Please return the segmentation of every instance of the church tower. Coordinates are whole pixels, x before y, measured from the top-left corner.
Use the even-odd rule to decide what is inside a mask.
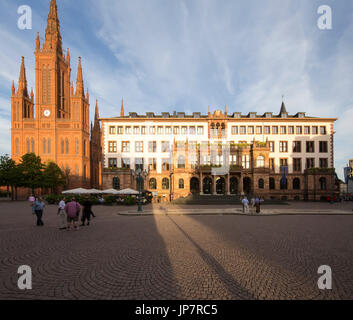
[[[38,32],[35,44],[35,111],[34,107],[33,92],[28,96],[24,59],[22,60],[19,83],[17,92],[12,84],[12,157],[17,163],[25,153],[32,152],[41,157],[43,162],[51,160],[57,163],[68,176],[69,187],[90,187],[90,151],[89,128],[89,98],[88,89],[85,94],[81,58],[79,58],[75,91],[71,82],[70,52],[68,48],[65,54],[62,48],[62,40],[56,0],[51,0],[44,40],[42,46]]]

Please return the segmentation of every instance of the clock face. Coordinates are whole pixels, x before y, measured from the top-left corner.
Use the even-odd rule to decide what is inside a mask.
[[[44,112],[44,116],[47,117],[49,117],[51,113],[50,110],[45,110]]]

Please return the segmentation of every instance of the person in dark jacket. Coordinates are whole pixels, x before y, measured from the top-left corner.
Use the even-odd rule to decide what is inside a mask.
[[[90,200],[89,200],[87,196],[82,204],[83,206],[82,218],[81,219],[82,223],[81,226],[85,226],[85,223],[87,219],[87,226],[91,224],[90,223],[91,216],[94,217],[96,217],[95,216],[92,210],[92,204]]]

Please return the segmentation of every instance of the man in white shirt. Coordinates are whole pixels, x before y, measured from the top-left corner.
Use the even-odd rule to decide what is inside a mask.
[[[60,220],[60,230],[64,230],[66,229],[67,217],[65,209],[66,202],[65,204],[64,198],[63,200],[62,198],[58,205],[58,213]]]
[[[248,212],[249,212],[249,202],[247,198],[248,197],[244,197],[242,201],[243,209],[243,213]]]

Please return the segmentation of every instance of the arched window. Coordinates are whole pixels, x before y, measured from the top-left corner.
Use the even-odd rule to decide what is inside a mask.
[[[64,141],[65,140],[61,139],[61,154],[64,154],[65,149],[64,151],[65,148]]]
[[[77,137],[75,140],[75,152],[77,156],[79,153],[79,141]]]
[[[177,167],[180,168],[185,168],[185,157],[183,155],[179,155],[178,160],[178,162]]]
[[[87,169],[86,165],[84,165],[83,170],[83,176],[85,180],[87,177]]]
[[[168,190],[169,188],[169,180],[168,178],[164,178],[162,181],[162,189],[164,190]]]
[[[114,177],[113,180],[113,189],[118,190],[120,190],[120,179],[118,177]]]
[[[86,140],[84,140],[83,149],[83,155],[86,156]]]
[[[32,152],[30,150],[30,141],[28,137],[26,140],[26,145],[27,153],[28,153]]]
[[[34,153],[35,151],[35,145],[34,138],[32,138],[31,141],[31,152]]]
[[[260,189],[264,189],[264,184],[265,184],[263,179],[259,179],[258,184],[258,188]]]
[[[262,156],[258,156],[256,162],[256,166],[257,168],[261,168],[265,167],[265,158]]]
[[[44,137],[43,142],[43,154],[46,154],[47,150],[47,141]]]
[[[16,154],[19,154],[19,140],[20,139],[16,138],[15,143],[15,150]]]
[[[65,153],[68,154],[69,154],[69,142],[67,138],[65,140]]]
[[[49,138],[47,142],[47,153],[50,154],[51,154],[51,139]]]
[[[274,178],[270,178],[269,181],[269,186],[270,190],[275,190],[275,179]]]
[[[184,189],[184,179],[179,179],[179,189]]]
[[[157,188],[157,182],[155,178],[151,178],[149,181],[149,188],[152,190],[156,190]]]
[[[281,179],[280,184],[280,189],[283,190],[287,190],[288,188],[288,180],[286,179],[282,180],[284,179]]]
[[[322,177],[319,179],[320,190],[327,190],[327,182],[326,178]]]
[[[298,178],[294,178],[293,181],[293,190],[300,190],[300,179]]]

